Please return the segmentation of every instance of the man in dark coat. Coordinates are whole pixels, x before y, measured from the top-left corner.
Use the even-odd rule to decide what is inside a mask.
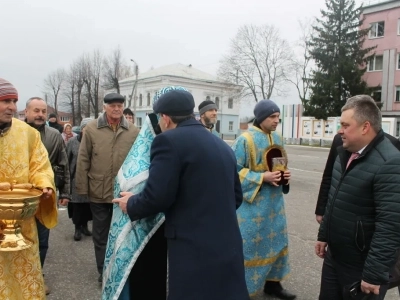
[[[63,131],[63,127],[62,125],[58,123],[57,119],[57,115],[54,113],[50,113],[49,115],[48,122],[48,126],[57,130],[60,132],[60,135]]]
[[[337,148],[343,145],[341,134],[338,133],[334,136],[330,150],[328,156],[322,178],[315,211],[316,219],[318,223],[321,223],[325,210],[328,198],[329,191],[331,183],[333,167],[337,156],[338,155]],[[400,151],[400,140],[387,133],[384,133],[385,137],[389,139],[392,144]]]
[[[383,299],[388,287],[389,277],[389,271],[396,258],[396,252],[400,245],[400,223],[397,219],[400,214],[400,173],[400,154],[398,150],[385,136],[381,128],[381,113],[371,97],[361,94],[350,99],[342,109],[340,134],[344,144],[337,149],[338,153],[333,167],[331,183],[326,210],[319,231],[315,251],[318,256],[324,259],[321,280],[320,300],[331,300],[343,299],[351,286],[358,285],[361,292],[379,295],[379,299]]]
[[[122,198],[114,199],[113,203],[118,203],[123,211],[127,213],[132,221],[161,212],[165,212],[165,236],[168,241],[168,261],[169,265],[168,300],[218,300],[222,299],[237,300],[249,299],[244,276],[244,263],[242,241],[236,216],[236,209],[242,204],[242,191],[236,167],[236,160],[233,152],[225,142],[206,131],[202,125],[193,118],[194,98],[189,92],[176,90],[163,94],[153,108],[160,116],[159,124],[163,133],[154,138],[151,148],[151,161],[148,180],[143,192],[133,196],[129,193],[121,193]],[[211,152],[210,148],[216,150]]]

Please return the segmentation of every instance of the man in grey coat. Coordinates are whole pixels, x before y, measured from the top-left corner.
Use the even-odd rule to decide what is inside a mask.
[[[42,98],[36,97],[31,97],[26,103],[25,115],[27,123],[38,130],[40,134],[43,145],[44,144],[49,156],[50,163],[54,171],[59,174],[59,181],[55,177],[56,186],[59,191],[59,201],[61,205],[66,205],[70,199],[70,183],[68,161],[63,140],[60,133],[56,129],[46,126],[47,112],[47,104]],[[39,249],[41,265],[43,268],[49,245],[49,234],[50,230],[43,225],[38,219],[36,219],[39,241]],[[50,292],[46,285],[46,295]]]

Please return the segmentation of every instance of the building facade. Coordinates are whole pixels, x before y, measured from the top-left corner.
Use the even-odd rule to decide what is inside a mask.
[[[236,96],[242,87],[238,85],[229,84],[218,80],[211,75],[194,68],[190,65],[177,64],[173,64],[148,71],[144,73],[120,81],[120,92],[126,99],[126,107],[129,107],[135,114],[135,123],[140,128],[147,114],[152,112],[153,97],[157,91],[164,87],[171,86],[181,86],[186,88],[193,94],[195,101],[195,111],[196,117],[199,117],[198,106],[203,100],[212,100],[218,105],[218,122],[215,128],[220,133],[221,137],[232,138],[238,136],[240,123],[239,118],[240,105],[239,100]],[[109,89],[106,93],[113,92]]]
[[[374,56],[370,58],[367,67],[367,71],[364,75],[364,80],[367,82],[368,86],[377,87],[377,91],[373,95],[376,101],[382,101],[382,115],[386,117],[395,117],[397,120],[397,126],[396,135],[399,136],[400,126],[400,0],[375,1],[365,2],[361,16],[364,20],[363,24],[363,28],[370,28],[369,33],[364,43],[365,47],[370,47],[377,46],[374,52]]]

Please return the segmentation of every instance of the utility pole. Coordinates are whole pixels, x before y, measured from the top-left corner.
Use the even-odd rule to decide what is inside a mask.
[[[138,76],[139,68],[138,70],[138,65],[135,60],[131,59],[131,60],[134,64],[135,80],[135,81],[133,85],[131,96],[131,100],[133,96],[133,111],[135,119],[136,121],[137,117],[136,115],[136,111],[137,103],[136,105],[137,99],[137,92]]]

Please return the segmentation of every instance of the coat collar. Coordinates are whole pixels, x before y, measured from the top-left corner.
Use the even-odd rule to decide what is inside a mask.
[[[100,115],[97,120],[97,128],[100,128],[109,127],[108,121],[107,120],[106,113],[104,113]],[[129,124],[125,117],[123,116],[122,115],[121,120],[119,126],[125,128],[125,129],[129,129]]]
[[[176,126],[178,127],[189,126],[196,125],[204,127],[204,125],[200,122],[197,120],[193,118],[188,120],[183,121]]]

